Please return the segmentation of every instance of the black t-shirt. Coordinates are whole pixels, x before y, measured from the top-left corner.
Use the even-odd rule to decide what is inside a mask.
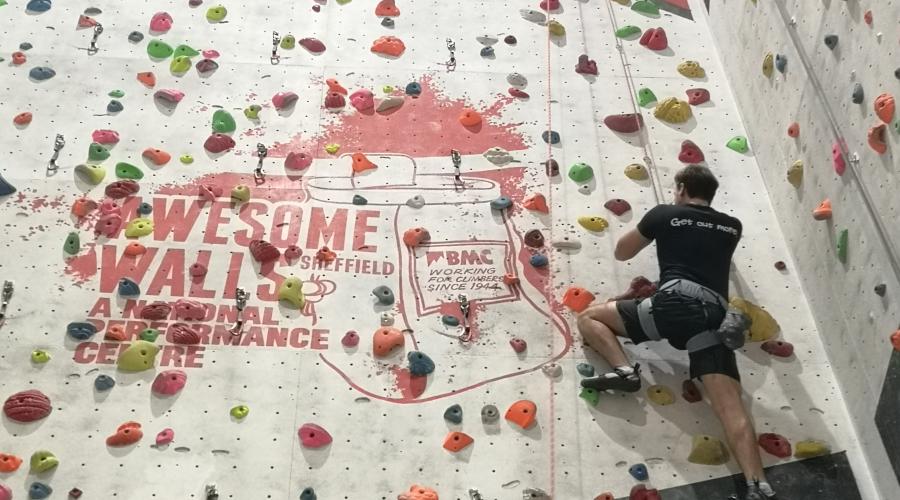
[[[710,207],[695,205],[658,205],[649,211],[638,224],[637,229],[646,238],[656,240],[661,284],[674,279],[683,278],[706,286],[728,298],[728,281],[731,259],[742,233],[742,224],[738,219],[717,211]]]

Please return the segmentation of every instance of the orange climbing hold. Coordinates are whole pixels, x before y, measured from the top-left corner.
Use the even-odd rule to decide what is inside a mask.
[[[154,148],[148,148],[143,151],[142,156],[146,158],[157,166],[161,166],[167,164],[171,159],[171,155],[168,153],[162,150]]]
[[[98,204],[94,201],[88,198],[80,197],[74,201],[71,209],[71,213],[75,216],[79,218],[85,217],[92,211],[98,207]]]
[[[505,415],[506,420],[524,429],[531,427],[535,421],[537,409],[535,403],[528,400],[519,400],[510,406]]]
[[[596,297],[586,289],[576,286],[572,286],[565,292],[561,302],[575,312],[579,313],[585,310]]]
[[[478,125],[481,123],[482,119],[481,115],[478,112],[471,108],[464,108],[462,112],[459,117],[459,122],[464,126],[469,127],[473,127]]]
[[[895,350],[900,351],[900,329],[897,329],[891,336],[891,342]]]
[[[355,174],[370,170],[378,167],[368,159],[365,154],[360,152],[352,153],[352,169]]]
[[[123,325],[117,325],[112,325],[108,328],[104,337],[104,340],[117,341],[125,341],[127,337],[126,336],[125,330]]]
[[[156,78],[154,72],[142,72],[137,74],[137,79],[143,84],[148,87],[154,87],[156,84]]]
[[[32,113],[28,112],[23,112],[15,116],[13,121],[17,125],[27,125],[31,123],[33,117]]]
[[[795,138],[799,136],[800,130],[799,123],[795,122],[788,127],[787,132],[788,136]]]
[[[397,500],[439,500],[437,492],[430,488],[413,484],[408,491],[397,496]]]
[[[887,150],[887,144],[885,141],[885,135],[886,125],[882,123],[874,126],[869,129],[867,136],[869,146],[880,155],[885,153]]]
[[[523,206],[527,209],[537,211],[543,213],[549,213],[549,208],[546,199],[543,194],[536,193],[523,200]]]
[[[390,354],[393,349],[399,347],[403,347],[405,342],[402,331],[389,327],[384,327],[375,331],[373,338],[373,351],[375,356],[380,357],[384,357]]]
[[[138,242],[130,242],[126,247],[124,251],[125,255],[133,257],[143,255],[146,251],[146,247]]]
[[[615,498],[612,493],[608,492],[605,492],[595,497],[594,500],[614,500]]]
[[[123,424],[119,427],[114,435],[110,436],[106,439],[107,446],[126,446],[136,443],[141,439],[143,435],[140,424],[136,422],[130,421]]]
[[[425,242],[430,240],[430,234],[426,229],[419,227],[407,230],[404,234],[403,241],[409,247],[415,247],[420,245]]]
[[[400,15],[400,10],[395,4],[395,0],[382,0],[377,4],[375,12],[376,16],[387,17],[395,17]]]
[[[334,92],[344,95],[348,95],[348,91],[344,87],[340,85],[336,79],[331,78],[326,80],[326,85],[327,83],[329,93]]]
[[[384,36],[377,39],[373,44],[371,48],[371,52],[398,57],[405,51],[405,44],[399,38],[392,36]]]
[[[316,256],[316,260],[320,262],[333,262],[336,258],[336,253],[331,250],[326,246],[323,246],[317,251]]]
[[[4,473],[8,473],[16,471],[20,466],[22,462],[22,459],[16,456],[9,454],[4,454],[0,453],[0,472]]]
[[[895,110],[895,101],[893,96],[887,93],[884,93],[875,98],[874,104],[874,108],[877,116],[885,123],[890,123],[893,118]]]
[[[831,203],[829,199],[825,199],[813,212],[813,218],[818,221],[831,219],[832,215],[832,207]]]
[[[460,451],[472,444],[475,440],[468,435],[462,432],[454,431],[447,435],[444,442],[443,447],[447,450],[455,453]]]

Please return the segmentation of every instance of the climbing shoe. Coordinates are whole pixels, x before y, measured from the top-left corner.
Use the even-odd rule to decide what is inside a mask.
[[[586,378],[581,381],[581,387],[602,391],[610,390],[626,392],[636,392],[640,390],[641,386],[641,381],[639,377],[640,369],[640,365],[636,364],[631,372],[627,372],[617,368],[613,372],[609,372],[598,377]]]
[[[727,500],[777,500],[777,496],[773,493],[771,496],[767,496],[760,488],[758,481],[753,484],[749,485],[746,494],[742,497],[740,497],[736,494],[730,496]]]

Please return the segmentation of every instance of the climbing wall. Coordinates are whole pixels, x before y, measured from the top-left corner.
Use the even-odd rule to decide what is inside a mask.
[[[639,481],[628,472],[641,464],[650,472],[645,486],[673,492],[739,472],[733,460],[710,466],[687,461],[694,436],[723,437],[707,402],[689,403],[681,395],[687,356],[663,345],[628,347],[656,389],[636,395],[580,395],[578,362],[608,369],[581,341],[562,295],[573,285],[603,300],[626,291],[635,276],[658,277],[651,250],[625,264],[611,258],[615,241],[655,204],[668,202],[683,140],[694,141],[722,182],[715,206],[743,220],[745,232],[734,262],[731,294],[764,307],[781,326],[763,333],[794,344],[794,355],[774,358],[753,341],[740,352],[739,362],[758,432],[775,432],[813,452],[783,459],[763,453],[775,486],[797,498],[843,487],[849,497],[874,498],[859,445],[765,188],[755,155],[768,149],[751,136],[749,152],[725,144],[746,135],[698,2],[563,1],[547,21],[539,2],[397,2],[398,14],[373,1],[230,2],[221,7],[184,0],[137,3],[16,1],[3,5],[1,115],[4,188],[0,211],[5,230],[0,277],[15,284],[0,334],[0,393],[12,407],[2,418],[1,452],[25,460],[19,469],[5,464],[0,479],[19,499],[48,485],[59,498],[75,487],[87,498],[206,498],[209,484],[224,498],[312,498],[395,498],[414,484],[429,486],[445,498],[593,498],[605,492],[624,498]],[[712,96],[680,124],[654,118],[654,102],[637,106],[640,88],[685,101],[690,88],[706,88]],[[823,477],[776,472],[809,455],[846,457],[854,468]],[[632,133],[611,131],[605,117],[640,112],[644,126]],[[640,30],[664,27],[669,47],[652,50],[640,45]],[[675,68],[685,60],[698,61],[706,76],[686,77]],[[632,209],[618,216],[604,205],[614,199],[626,200]],[[416,351],[432,359],[435,370],[426,376]],[[544,195],[550,213],[536,210],[535,193]],[[734,490],[727,482],[713,493],[724,498]],[[559,164],[559,175],[549,175],[548,158]],[[239,313],[238,288],[248,293]],[[635,178],[635,164],[648,174]]]
[[[709,21],[753,143],[767,145],[757,151],[759,165],[788,244],[838,380],[853,412],[852,416],[882,499],[900,496],[896,471],[900,471],[896,425],[899,411],[896,398],[896,361],[890,338],[897,327],[900,314],[895,296],[900,284],[872,213],[867,210],[865,195],[884,228],[884,238],[896,248],[900,239],[896,193],[900,123],[895,115],[885,123],[876,112],[883,94],[897,97],[900,87],[897,61],[900,7],[897,1],[771,2],[713,1]],[[836,172],[832,149],[842,136],[849,156],[840,156],[849,165],[842,176]],[[776,68],[768,78],[761,70],[767,53],[786,58],[784,72]],[[814,221],[812,212],[827,197],[833,205],[833,218],[827,221]],[[884,123],[884,153],[869,145],[869,130]],[[797,161],[803,162],[803,179],[796,187],[787,181],[787,170]],[[839,261],[836,244],[843,230],[849,231],[846,262]],[[799,135],[791,138],[787,132],[792,123],[798,123]],[[837,130],[832,128],[829,112],[836,117]],[[821,82],[821,99],[815,82]],[[809,60],[811,72],[802,62]],[[777,4],[784,4],[783,15]]]

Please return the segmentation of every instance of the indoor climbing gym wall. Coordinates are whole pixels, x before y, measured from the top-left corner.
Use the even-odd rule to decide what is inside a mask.
[[[686,164],[708,164],[722,182],[714,206],[743,220],[744,233],[732,264],[730,300],[755,320],[737,357],[769,481],[784,498],[895,499],[896,486],[886,454],[897,435],[899,360],[888,373],[895,276],[877,238],[897,238],[891,147],[878,156],[866,144],[897,143],[894,124],[867,142],[867,129],[889,118],[873,104],[893,86],[890,45],[896,40],[897,3],[875,12],[871,27],[859,21],[858,3],[833,0],[797,8],[795,29],[834,109],[827,115],[772,2],[714,0],[711,15],[701,0],[299,0],[288,2],[173,0],[0,0],[0,177],[0,297],[0,419],[0,498],[214,499],[719,499],[746,489],[702,386],[688,381],[687,355],[660,343],[625,347],[643,369],[643,391],[627,395],[581,390],[581,378],[610,370],[583,342],[575,323],[578,311],[615,297],[647,297],[659,276],[653,246],[626,264],[613,259],[614,243],[656,204],[671,202],[674,173]],[[832,175],[832,117],[847,141],[838,151],[843,176]],[[863,210],[862,179],[882,225]],[[758,69],[769,50],[777,70],[765,78]],[[862,104],[849,103],[850,88],[860,82]],[[821,45],[823,32],[837,35],[834,51]],[[788,122],[798,122],[798,137],[785,137]],[[834,216],[821,211],[811,213],[827,197]]]
[[[900,285],[900,225],[900,200],[896,195],[900,164],[900,116],[895,111],[895,97],[900,93],[900,1],[750,1],[720,0],[710,2],[710,23],[752,144],[766,144],[756,151],[757,161],[818,326],[818,330],[843,393],[878,490],[871,498],[900,498],[900,332],[900,305],[896,298]]]

